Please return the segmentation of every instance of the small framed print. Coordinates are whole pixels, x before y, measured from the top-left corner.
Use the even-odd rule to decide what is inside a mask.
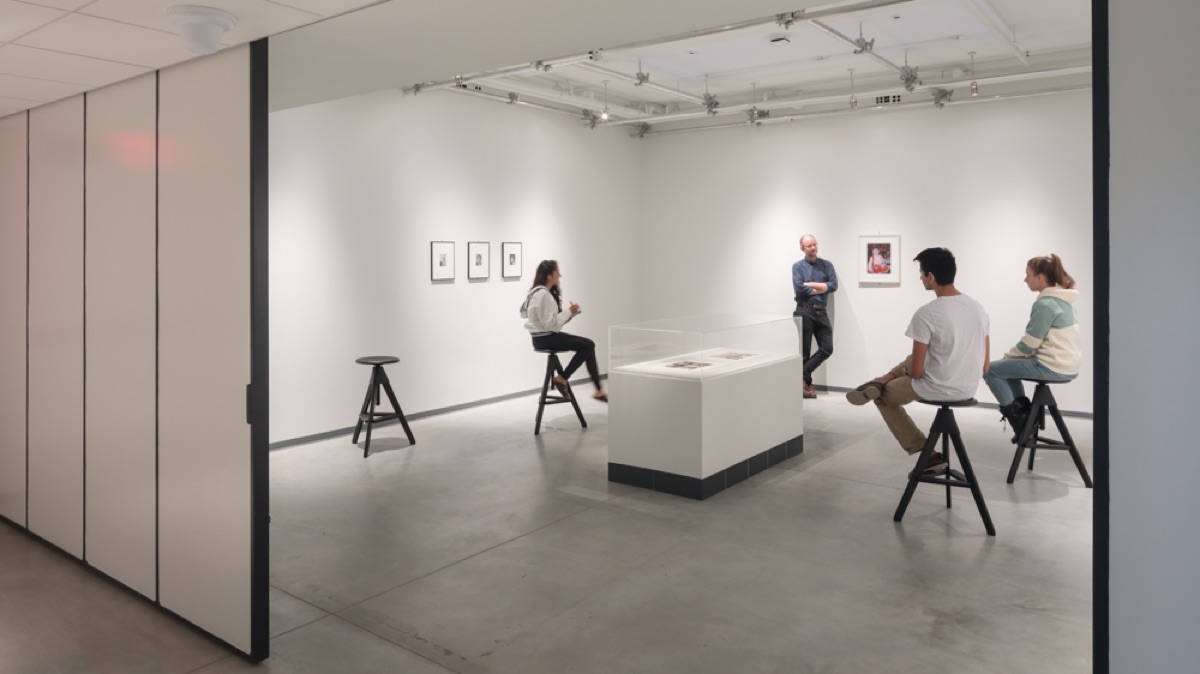
[[[900,235],[864,235],[859,237],[858,253],[859,265],[859,283],[890,285],[900,285]]]
[[[502,278],[520,278],[522,275],[522,244],[519,242],[502,242]]]
[[[486,242],[468,242],[468,279],[486,279],[490,277],[490,243]]]
[[[454,241],[432,241],[431,246],[431,281],[439,281],[454,280],[455,276],[454,263]]]

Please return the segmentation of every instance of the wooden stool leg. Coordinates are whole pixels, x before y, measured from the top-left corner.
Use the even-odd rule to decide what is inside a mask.
[[[1063,442],[1067,447],[1070,454],[1087,488],[1092,488],[1093,484],[1085,465],[1058,409],[1056,405],[1050,408],[1051,415],[1058,429]]]
[[[962,467],[964,476],[969,484],[971,492],[984,523],[988,535],[995,536],[996,532],[972,466],[966,452],[957,426],[955,425],[951,437]]]
[[[549,387],[556,369],[561,369],[556,354],[550,354],[547,359],[547,366],[542,388],[539,398],[539,404],[535,424],[535,435],[539,434],[547,398]]]
[[[366,395],[363,402],[353,436],[352,443],[357,445],[359,437],[364,421],[363,415],[367,414],[374,392],[374,370],[372,370],[372,375],[368,385]]]
[[[577,399],[568,381],[566,388],[569,395],[569,400],[581,424],[582,428],[587,429],[587,423],[583,415]],[[555,357],[555,364],[556,372],[566,380],[565,372],[562,368],[559,360]]]
[[[375,365],[372,370],[371,387],[369,394],[370,405],[367,412],[366,425],[366,432],[363,457],[366,458],[369,453],[369,448],[371,439],[373,422],[375,414],[375,409],[379,396],[378,385],[379,387],[378,373],[382,370],[381,366]]]
[[[401,409],[393,389],[390,384],[390,380],[385,371],[381,370],[382,388],[386,393],[389,400],[406,435],[410,445],[415,445],[415,439],[413,434]]]
[[[919,480],[928,464],[934,449],[938,443],[940,433],[936,432],[939,427],[938,420],[935,420],[934,428],[927,440],[918,460],[916,467],[911,474],[903,496],[894,514],[894,521],[898,523],[902,520],[910,501],[914,494]]]

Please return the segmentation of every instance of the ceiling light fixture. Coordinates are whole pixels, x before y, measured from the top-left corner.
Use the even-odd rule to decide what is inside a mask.
[[[853,53],[856,54],[873,51],[875,40],[873,37],[870,41],[865,40],[863,36],[862,25],[862,21],[859,22],[860,30],[860,35],[855,41],[856,48]]]
[[[237,23],[237,17],[229,12],[210,7],[191,5],[176,5],[167,8],[166,13],[171,22],[180,28],[185,47],[191,52],[199,54],[211,54],[219,49],[222,35]]]
[[[972,97],[979,96],[979,89],[978,82],[973,80],[970,85],[970,92]],[[974,62],[975,51],[970,51],[969,53],[971,60],[971,74],[974,78],[975,73]]]
[[[604,92],[604,107],[599,117],[601,121],[609,121],[609,112],[607,96],[607,88],[608,80],[603,80]]]
[[[851,95],[849,101],[850,108],[855,109],[858,107],[858,100],[854,92],[854,68],[849,68],[850,78],[850,87]]]
[[[908,64],[907,50],[905,53],[905,64],[900,70],[900,80],[904,83],[906,91],[913,92],[917,84],[921,84],[917,73],[918,67],[914,66],[910,67]]]

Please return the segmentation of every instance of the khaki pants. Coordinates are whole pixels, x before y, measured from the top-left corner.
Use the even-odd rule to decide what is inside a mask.
[[[926,435],[916,425],[902,406],[920,399],[912,388],[912,379],[908,375],[908,367],[911,357],[907,357],[889,372],[897,377],[884,385],[881,397],[874,401],[886,424],[903,449],[910,455],[918,453],[922,450],[926,441]]]

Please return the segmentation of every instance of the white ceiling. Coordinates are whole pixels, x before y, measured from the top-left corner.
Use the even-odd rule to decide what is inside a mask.
[[[954,89],[954,100],[962,100],[972,80],[988,93],[1028,92],[1090,83],[1090,0],[792,0],[768,0],[608,1],[588,4],[558,0],[520,0],[516,2],[373,0],[192,0],[233,13],[239,21],[221,43],[227,47],[271,35],[271,108],[280,109],[387,88],[411,89],[418,83],[440,84],[452,90],[546,106],[576,114],[605,108],[605,89],[613,123],[659,122],[663,115],[705,112],[698,98],[707,91],[719,98],[718,112],[744,114],[751,105],[774,116],[843,105],[850,94],[849,68],[854,68],[854,93],[869,103],[879,94],[900,93],[907,100],[931,100],[933,88]],[[173,0],[0,0],[0,117],[193,58],[165,14]],[[830,30],[855,39],[875,39],[873,54],[897,66],[915,65],[923,84],[906,93],[896,69],[828,34]],[[534,72],[530,63],[597,53],[583,63]],[[703,31],[756,18],[765,20],[736,30]],[[486,77],[491,71],[512,66],[526,70],[503,77]],[[657,89],[634,85],[632,79],[641,71]],[[779,25],[773,17],[798,12],[788,25]],[[456,75],[465,76],[462,87],[451,86]],[[663,93],[664,86],[687,95]],[[976,51],[973,73],[969,52]]]
[[[0,117],[197,57],[183,48],[178,29],[167,19],[166,8],[178,4],[187,4],[187,0],[0,0]],[[221,45],[229,47],[272,35],[378,2],[378,0],[196,0],[192,2],[228,11],[238,18],[237,24],[225,35]]]

